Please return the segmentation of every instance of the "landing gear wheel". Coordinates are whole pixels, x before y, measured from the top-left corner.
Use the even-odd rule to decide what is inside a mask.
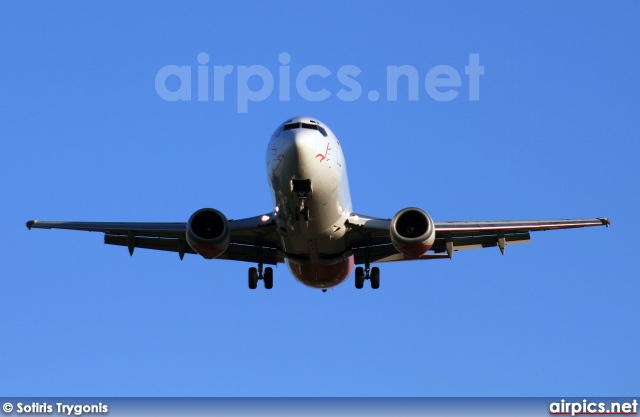
[[[362,289],[364,285],[364,281],[365,277],[364,275],[364,271],[362,267],[358,267],[356,268],[355,277],[355,285],[356,289]]]
[[[310,208],[306,207],[302,210],[304,212],[302,213],[304,217],[305,221],[309,222],[309,209]]]
[[[250,267],[248,273],[248,282],[249,288],[253,290],[257,288],[258,277],[257,270],[255,267]]]
[[[270,267],[266,267],[264,273],[264,283],[265,289],[272,289],[273,287],[273,269]]]
[[[370,275],[371,287],[373,289],[378,289],[380,285],[380,269],[377,267],[373,267],[371,270],[371,277]]]

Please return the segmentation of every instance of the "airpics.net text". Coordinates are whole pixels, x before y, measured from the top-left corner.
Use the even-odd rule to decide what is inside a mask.
[[[344,65],[333,71],[324,65],[306,65],[292,75],[290,54],[286,52],[279,53],[277,78],[268,67],[261,65],[211,65],[209,53],[202,52],[197,55],[197,65],[165,65],[157,71],[155,78],[155,88],[159,97],[166,101],[191,101],[194,94],[198,102],[225,102],[225,89],[235,81],[237,108],[237,113],[247,113],[249,109],[249,102],[260,102],[272,97],[277,86],[277,99],[284,102],[291,100],[291,88],[293,83],[297,94],[301,99],[313,102],[323,101],[335,96],[339,101],[352,102],[359,100],[363,94],[363,87],[358,79],[362,71],[357,65]],[[370,89],[366,95],[368,101],[375,102],[383,98],[387,101],[394,102],[399,100],[398,88],[400,84],[404,94],[400,99],[416,102],[420,99],[422,88],[430,99],[440,102],[446,102],[458,98],[463,85],[463,78],[457,69],[449,65],[437,65],[430,68],[422,77],[419,69],[411,65],[388,65],[386,69],[386,87],[384,97],[375,89]],[[480,57],[478,53],[470,53],[468,57],[468,64],[464,68],[464,73],[468,78],[468,101],[476,101],[480,100],[480,77],[485,71],[484,66],[480,65]],[[328,81],[335,76],[340,89],[334,93],[321,85],[323,81]],[[313,87],[309,86],[311,78]]]

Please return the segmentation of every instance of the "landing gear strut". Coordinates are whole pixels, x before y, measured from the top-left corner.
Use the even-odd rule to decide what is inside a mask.
[[[355,287],[358,289],[362,289],[364,285],[364,280],[370,280],[372,290],[373,289],[378,289],[380,286],[380,271],[378,267],[370,268],[369,263],[365,263],[365,268],[359,267],[356,268],[355,277]]]
[[[309,179],[292,179],[291,184],[292,190],[300,201],[300,205],[296,207],[295,212],[295,219],[298,223],[300,220],[302,216],[305,221],[309,222],[309,208],[305,206],[305,200],[311,195],[312,191],[311,180]]]
[[[304,206],[304,199],[301,200],[301,205],[297,207],[296,206],[295,214],[295,218],[298,223],[301,219],[301,215],[303,217],[305,221],[309,221],[309,208]]]
[[[259,263],[258,268],[253,267],[249,268],[248,275],[248,282],[249,288],[253,290],[257,288],[258,280],[263,280],[266,289],[273,289],[273,269],[270,267],[264,268],[263,272],[263,264]]]

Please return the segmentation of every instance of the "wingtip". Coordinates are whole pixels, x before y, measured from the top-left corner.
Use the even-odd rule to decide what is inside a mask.
[[[607,218],[599,218],[599,219],[602,223],[604,225],[607,227],[611,226],[610,225],[610,220]]]
[[[26,222],[26,226],[30,231],[33,225],[36,221],[35,220],[31,220]]]

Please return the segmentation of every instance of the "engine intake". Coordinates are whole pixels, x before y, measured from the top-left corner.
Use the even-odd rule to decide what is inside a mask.
[[[391,241],[397,250],[407,256],[414,258],[418,258],[429,250],[435,241],[435,229],[433,221],[429,215],[421,209],[410,207],[400,211],[392,218],[390,230]]]
[[[187,224],[186,238],[188,243],[194,251],[207,259],[211,259],[216,258],[223,254],[230,242],[230,229],[228,220],[220,211],[210,208],[204,208],[195,212],[190,218]]]

